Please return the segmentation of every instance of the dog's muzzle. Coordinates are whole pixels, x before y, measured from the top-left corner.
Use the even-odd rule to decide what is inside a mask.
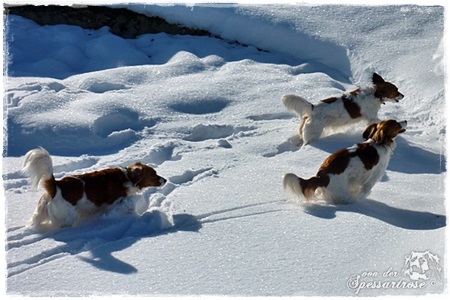
[[[161,177],[159,178],[160,186],[163,186],[167,181],[167,180]]]
[[[395,99],[397,103],[398,102],[404,98],[404,95],[400,93],[399,94]]]

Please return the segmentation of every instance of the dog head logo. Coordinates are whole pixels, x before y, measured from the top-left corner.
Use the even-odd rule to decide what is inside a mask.
[[[404,274],[408,276],[410,279],[415,281],[420,280],[428,280],[432,277],[438,278],[440,276],[441,268],[439,264],[440,260],[438,256],[428,251],[418,252],[412,251],[410,254],[405,256]]]

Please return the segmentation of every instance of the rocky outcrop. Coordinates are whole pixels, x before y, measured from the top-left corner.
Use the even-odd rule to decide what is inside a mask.
[[[19,6],[11,6],[5,5],[4,13],[18,15],[32,20],[40,25],[55,25],[60,24],[75,25],[87,29],[98,29],[105,26],[109,27],[112,33],[124,38],[135,38],[140,35],[148,33],[162,33],[185,35],[217,37],[207,31],[191,28],[169,23],[160,17],[152,17],[123,8],[115,8],[100,6],[58,6],[54,5],[42,6],[27,5]]]

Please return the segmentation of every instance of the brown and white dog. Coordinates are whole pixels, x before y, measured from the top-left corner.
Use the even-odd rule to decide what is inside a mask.
[[[318,105],[313,105],[303,98],[292,94],[287,94],[282,97],[282,102],[288,109],[297,113],[302,119],[299,129],[300,143],[305,145],[320,137],[324,129],[335,129],[345,126],[364,120],[368,123],[379,122],[378,113],[380,106],[386,102],[397,102],[405,96],[399,92],[396,86],[391,83],[387,82],[379,75],[374,73],[372,77],[373,85],[366,86],[344,94],[340,97],[333,97],[323,100]]]
[[[112,207],[128,196],[132,196],[137,194],[147,187],[157,187],[165,184],[166,180],[158,175],[154,169],[139,162],[124,168],[112,168],[79,175],[69,176],[56,180],[53,174],[53,167],[52,160],[48,152],[41,147],[28,152],[25,157],[23,172],[29,176],[32,187],[37,188],[40,184],[45,190],[31,219],[31,226],[37,227],[44,225],[54,228],[72,226],[79,217],[89,215]]]
[[[395,148],[395,143],[394,138],[399,134],[404,132],[406,127],[407,121],[398,122],[394,120],[388,120],[377,123],[369,125],[363,133],[363,137],[366,141],[355,145],[351,147],[339,150],[331,155],[323,162],[315,176],[309,179],[300,178],[291,173],[285,174],[283,180],[283,185],[285,189],[290,191],[301,198],[308,200],[314,198],[336,204],[353,202],[354,200],[366,197],[370,192],[373,186],[380,180],[384,173]]]

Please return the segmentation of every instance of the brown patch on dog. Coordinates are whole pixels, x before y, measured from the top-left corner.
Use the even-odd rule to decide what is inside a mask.
[[[339,99],[340,98],[335,97],[331,97],[323,100],[321,100],[321,102],[329,104],[333,103]]]
[[[354,102],[346,95],[342,95],[340,98],[336,97],[331,97],[320,101],[327,104],[329,104],[333,103],[340,99],[343,103],[344,107],[349,114],[351,118],[355,119],[356,118],[361,117],[361,110],[359,105]],[[361,90],[359,89],[356,90],[351,92],[350,94],[354,96]]]
[[[65,177],[60,180],[56,181],[56,185],[61,191],[62,197],[67,201],[73,205],[76,205],[78,201],[82,198],[83,194],[83,183],[78,179],[74,177]]]
[[[322,175],[317,175],[307,180],[300,178],[299,179],[299,184],[301,188],[303,195],[308,199],[309,199],[313,196],[316,189],[320,187],[324,187],[328,186],[330,180],[328,175],[326,174],[320,174]]]
[[[360,143],[355,153],[361,160],[363,163],[366,170],[369,170],[373,168],[379,161],[379,155],[377,151],[373,146],[368,143]]]
[[[103,204],[111,204],[117,200],[118,198],[127,196],[127,191],[124,187],[128,180],[124,174],[121,169],[108,169],[103,171],[95,172],[90,176],[77,176],[78,178],[82,178],[85,184],[85,190],[87,198],[92,202],[94,202],[97,206],[101,206]]]
[[[322,174],[339,174],[345,171],[346,167],[347,167],[350,160],[350,155],[349,151],[345,148],[337,151],[331,155],[326,159],[325,160],[320,167],[318,172],[317,175],[318,176]]]
[[[362,116],[360,106],[354,102],[349,98],[346,96],[342,96],[343,103],[345,108],[349,114],[351,118],[355,119]]]
[[[338,150],[327,158],[322,164],[316,176],[321,177],[328,174],[339,174],[343,173],[346,169],[349,163],[351,158],[358,156],[364,164],[366,170],[369,170],[378,163],[379,159],[379,155],[374,147],[367,143],[359,143],[357,147],[354,152],[350,151],[346,148]]]
[[[52,198],[54,198],[56,194],[56,190],[55,179],[53,175],[52,178],[44,181],[43,184],[43,186],[44,188],[51,197]]]

